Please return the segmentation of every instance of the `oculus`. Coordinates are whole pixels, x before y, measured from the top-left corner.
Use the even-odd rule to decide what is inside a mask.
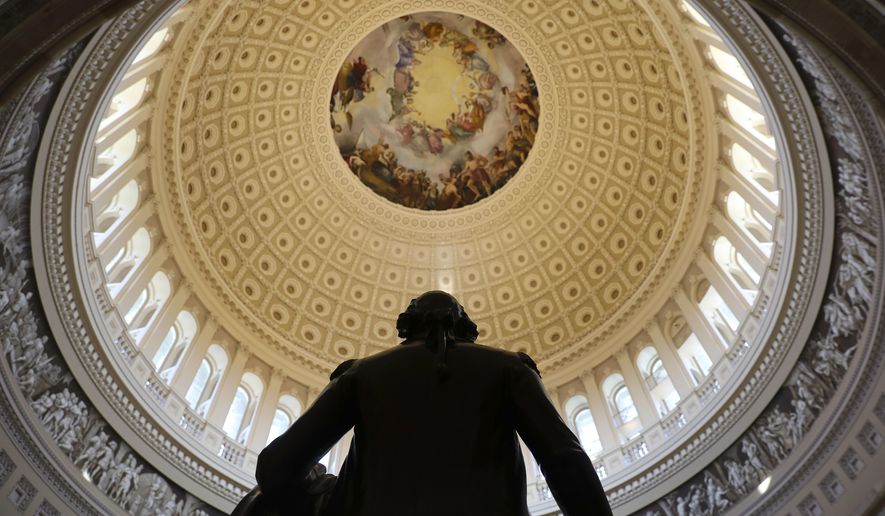
[[[455,13],[427,12],[397,18],[374,30],[358,43],[345,60],[332,86],[330,103],[331,125],[342,157],[359,180],[382,197],[406,207],[425,210],[449,210],[476,203],[506,185],[527,159],[538,129],[540,110],[537,86],[525,59],[504,36],[480,21]]]

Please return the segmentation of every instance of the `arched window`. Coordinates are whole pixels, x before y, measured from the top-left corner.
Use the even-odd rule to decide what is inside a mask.
[[[174,325],[168,329],[168,331],[156,352],[152,360],[155,369],[159,369],[171,349],[177,338],[178,333]]]
[[[743,256],[726,237],[720,236],[714,241],[713,248],[713,255],[715,260],[720,267],[737,287],[748,301],[753,302],[757,295],[758,291],[757,286],[761,277],[757,271],[751,266]]]
[[[279,408],[275,411],[267,441],[268,444],[284,432],[291,425],[291,421],[287,413]]]
[[[776,204],[778,203],[779,195],[776,188],[774,174],[769,170],[751,153],[739,144],[735,143],[731,145],[729,152],[734,170],[750,182],[757,190],[765,195]]]
[[[707,284],[704,290],[699,290],[704,293],[699,304],[701,311],[727,345],[730,345],[740,322],[715,288]]]
[[[616,373],[608,376],[602,383],[602,392],[606,399],[612,413],[614,421],[620,432],[626,439],[630,439],[639,433],[642,427],[638,417],[638,412],[636,409],[629,391],[621,374]]]
[[[137,63],[159,52],[163,48],[164,44],[171,40],[169,28],[162,28],[153,34],[148,40],[136,56],[133,63]]]
[[[263,382],[253,373],[249,372],[243,374],[240,384],[236,392],[222,429],[227,435],[241,444],[245,444],[251,431],[256,408],[260,400],[263,388]]]
[[[706,27],[710,27],[709,22],[691,5],[688,2],[684,1],[680,4],[684,11],[688,14],[690,18],[700,25]]]
[[[756,111],[740,100],[730,94],[726,94],[725,101],[727,110],[731,118],[741,127],[746,131],[754,136],[769,147],[774,149],[774,140],[767,126],[764,116]]]
[[[195,409],[199,415],[205,416],[213,398],[216,389],[222,377],[227,364],[227,354],[219,344],[212,344],[209,348],[186,394],[186,399],[191,408]]]
[[[650,368],[650,376],[658,383],[662,382],[668,378],[666,371],[661,360],[656,358],[652,364]]]
[[[126,217],[135,210],[139,202],[139,188],[136,180],[131,180],[124,185],[111,199],[106,207],[101,210],[95,221],[94,234],[96,245],[98,245],[108,237],[114,227],[118,227],[118,221],[125,220]]]
[[[301,414],[301,404],[293,395],[285,394],[280,397],[277,410],[275,412],[268,437],[266,442],[269,443],[284,432]]]
[[[182,311],[178,315],[166,338],[162,342],[160,346],[157,350],[152,360],[155,367],[160,373],[161,377],[168,382],[174,372],[183,353],[196,334],[198,328],[196,320],[190,312],[186,311]]]
[[[726,75],[736,80],[749,88],[753,88],[752,82],[737,59],[732,55],[714,46],[708,46],[710,58],[718,69]]]
[[[109,288],[113,294],[115,290],[124,284],[129,274],[144,262],[145,258],[150,254],[151,248],[151,239],[149,231],[143,227],[137,230],[129,241],[108,263],[105,268],[109,284]]]
[[[149,322],[154,314],[162,307],[171,295],[172,286],[168,276],[163,271],[158,271],[152,278],[146,289],[146,298],[140,309],[136,312],[128,322],[130,327],[130,333],[136,342],[139,342],[146,326]]]
[[[770,256],[772,244],[772,234],[773,226],[740,195],[736,192],[732,191],[726,196],[726,209],[728,216],[735,224],[740,229],[747,235],[766,256]]]
[[[135,155],[135,151],[138,145],[138,133],[136,129],[132,129],[116,140],[106,145],[103,140],[101,143],[103,150],[96,156],[95,163],[95,169],[89,183],[90,191],[106,180],[110,177]]]
[[[597,429],[590,410],[586,407],[579,410],[574,419],[575,426],[577,431],[577,435],[582,446],[588,455],[593,457],[601,453],[603,449]]]
[[[112,122],[139,105],[144,96],[147,89],[147,78],[142,78],[130,86],[114,95],[100,123],[99,131]]]
[[[251,400],[250,396],[243,386],[239,386],[236,391],[234,398],[222,428],[226,434],[232,438],[237,439],[244,421],[245,416]]]
[[[617,413],[622,424],[624,424],[638,417],[638,413],[636,409],[631,396],[626,386],[623,385],[617,388],[613,397],[613,402]]]
[[[207,386],[210,376],[212,372],[212,368],[208,360],[204,358],[201,363],[193,380],[186,394],[185,399],[188,404],[191,408],[196,408],[197,405],[203,393]]]

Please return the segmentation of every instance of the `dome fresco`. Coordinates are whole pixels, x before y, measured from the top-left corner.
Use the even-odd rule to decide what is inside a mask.
[[[334,81],[330,105],[332,128],[343,159],[365,185],[386,199],[411,208],[430,210],[448,210],[477,202],[503,187],[527,159],[537,133],[540,108],[537,86],[525,60],[503,35],[480,21],[460,14],[437,12],[406,15],[381,25],[359,42],[349,54]]]

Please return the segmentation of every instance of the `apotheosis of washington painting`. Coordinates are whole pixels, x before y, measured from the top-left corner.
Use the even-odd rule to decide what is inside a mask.
[[[332,87],[330,104],[331,124],[340,153],[352,172],[373,191],[391,201],[410,208],[426,210],[448,210],[476,203],[504,186],[528,158],[538,128],[540,113],[539,95],[533,76],[523,57],[504,36],[478,20],[452,13],[431,12],[416,14],[392,20],[367,35],[346,58]]]

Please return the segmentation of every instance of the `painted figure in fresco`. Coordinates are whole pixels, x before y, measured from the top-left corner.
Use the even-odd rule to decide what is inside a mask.
[[[491,27],[477,20],[472,31],[473,35],[486,42],[489,49],[493,49],[497,45],[503,45],[506,41],[505,37]]]
[[[438,209],[443,210],[459,207],[462,203],[462,201],[457,184],[457,177],[451,173],[447,178],[440,174],[440,179],[445,182],[437,203],[438,205]]]
[[[347,110],[350,103],[362,101],[366,94],[372,91],[370,80],[372,72],[364,58],[360,56],[356,60],[346,63],[340,70],[333,87],[331,105],[331,109],[345,112],[349,127],[352,126],[352,114]]]

